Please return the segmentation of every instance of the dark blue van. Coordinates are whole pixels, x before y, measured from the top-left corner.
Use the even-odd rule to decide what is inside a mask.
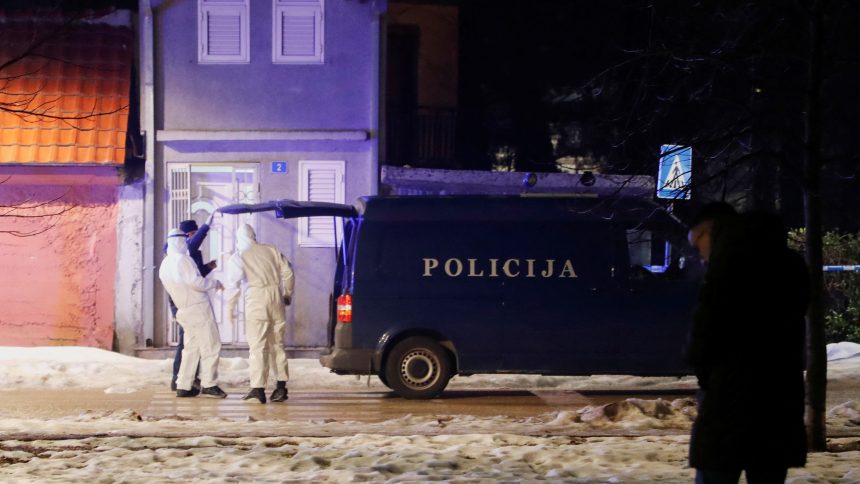
[[[556,196],[446,196],[440,197],[364,197],[353,206],[285,200],[255,205],[234,205],[220,209],[227,213],[273,210],[282,218],[329,215],[341,218],[344,228],[334,280],[332,316],[329,329],[331,352],[321,358],[322,364],[341,374],[374,374],[405,398],[431,398],[441,393],[452,376],[480,373],[680,375],[689,373],[681,358],[701,266],[686,241],[686,231],[676,218],[650,200]]]

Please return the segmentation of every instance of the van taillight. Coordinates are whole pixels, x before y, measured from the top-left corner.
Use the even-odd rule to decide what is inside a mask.
[[[339,296],[337,300],[337,322],[342,323],[352,323],[352,298],[350,294],[344,294]]]

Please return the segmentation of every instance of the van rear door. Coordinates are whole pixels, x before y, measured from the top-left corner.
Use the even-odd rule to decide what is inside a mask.
[[[351,205],[323,202],[299,201],[287,199],[283,199],[255,204],[233,204],[220,207],[216,211],[226,214],[233,214],[267,212],[274,212],[276,217],[284,219],[321,216],[330,216],[346,218],[352,218],[358,215],[356,208]]]
[[[334,302],[343,289],[347,288],[349,283],[346,278],[350,274],[346,267],[351,263],[351,256],[348,250],[353,228],[356,224],[358,213],[355,207],[351,205],[322,202],[300,201],[288,199],[283,199],[255,204],[234,204],[221,207],[217,211],[227,214],[235,214],[265,212],[273,212],[277,218],[286,219],[329,216],[342,218],[344,224],[342,232],[345,236],[339,247],[335,247],[337,254],[335,258],[336,264],[333,281],[333,291],[330,297],[329,306],[329,319],[327,331],[329,347],[333,345],[334,318]]]

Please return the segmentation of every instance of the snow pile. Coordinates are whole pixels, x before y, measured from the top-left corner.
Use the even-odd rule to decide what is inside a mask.
[[[845,402],[830,409],[827,412],[828,425],[834,425],[853,426],[860,427],[860,403],[852,400]]]
[[[453,389],[494,389],[517,390],[547,389],[564,390],[577,390],[588,389],[592,390],[621,388],[630,389],[694,389],[698,387],[695,377],[689,376],[681,378],[671,377],[644,377],[625,375],[558,376],[529,375],[525,374],[479,374],[466,377],[456,375],[450,382],[448,388]]]
[[[389,436],[365,434],[328,438],[262,437],[217,437],[201,436],[174,438],[113,436],[62,440],[7,440],[0,442],[0,480],[11,482],[152,482],[416,482],[443,480],[447,482],[531,482],[549,480],[559,482],[653,482],[692,483],[694,471],[687,467],[687,436],[621,438],[540,437],[494,433],[490,434]],[[787,482],[856,482],[860,477],[860,451],[849,450],[837,453],[827,452],[810,454],[807,468],[789,470]]]
[[[302,439],[287,437],[255,438],[214,438],[210,437],[156,438],[103,437],[62,441],[4,441],[0,446],[0,479],[11,482],[38,481],[80,482],[109,480],[119,482],[171,481],[216,482],[400,482],[441,480],[453,482],[512,482],[546,480],[566,480],[609,482],[636,480],[668,482],[691,482],[693,471],[685,467],[686,441],[684,437],[656,439],[594,439],[588,441],[563,437],[544,438],[502,434],[444,436],[385,436],[360,434],[354,436]]]
[[[827,360],[830,361],[849,358],[857,356],[860,356],[860,344],[849,342],[841,342],[839,343],[831,343],[826,346],[827,356]]]
[[[132,393],[143,387],[170,383],[173,360],[150,360],[133,357],[96,348],[58,346],[54,347],[0,347],[0,389],[42,388],[106,388],[106,393]],[[248,385],[248,361],[243,358],[222,358],[219,367],[219,379],[226,385]]]
[[[647,400],[635,398],[628,399],[598,406],[587,406],[577,412],[573,422],[577,423],[582,422],[593,428],[603,428],[609,426],[617,428],[684,429],[690,428],[692,421],[696,419],[697,409],[695,400],[689,398],[677,399],[670,402],[659,398]]]

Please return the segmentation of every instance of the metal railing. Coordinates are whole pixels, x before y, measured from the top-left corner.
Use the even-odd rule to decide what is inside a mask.
[[[457,111],[455,109],[426,107],[408,108],[390,105],[387,111],[386,159],[389,164],[420,166],[442,166],[450,164],[455,160]]]

